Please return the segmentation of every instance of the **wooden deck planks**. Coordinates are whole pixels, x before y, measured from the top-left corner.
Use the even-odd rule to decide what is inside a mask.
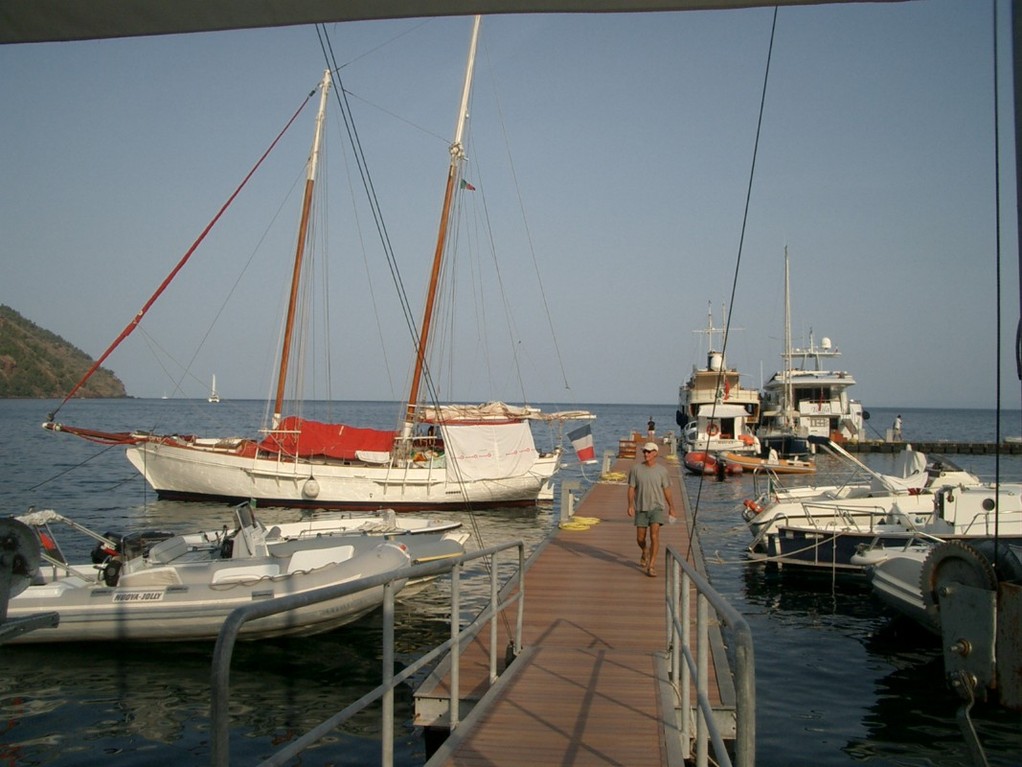
[[[592,487],[575,513],[579,517],[595,517],[602,521],[584,530],[558,530],[528,569],[525,582],[526,602],[523,645],[531,651],[516,661],[513,675],[490,703],[451,737],[450,752],[430,764],[497,767],[501,765],[665,765],[664,731],[657,690],[655,658],[666,646],[664,606],[666,545],[687,551],[686,500],[677,464],[667,464],[680,523],[662,526],[657,578],[650,578],[641,571],[633,521],[627,515],[627,491],[624,482],[602,482]],[[482,636],[464,655],[462,690],[480,688],[471,676],[481,665],[469,655],[484,652],[487,638]],[[633,461],[619,460],[612,470],[626,473]],[[502,626],[499,642],[508,638]]]

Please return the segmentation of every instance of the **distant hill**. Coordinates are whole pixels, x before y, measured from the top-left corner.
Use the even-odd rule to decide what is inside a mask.
[[[69,392],[94,361],[83,352],[60,337],[39,327],[6,305],[0,305],[0,398],[62,398]],[[127,396],[123,383],[109,370],[101,367],[76,396],[91,398],[122,398]]]

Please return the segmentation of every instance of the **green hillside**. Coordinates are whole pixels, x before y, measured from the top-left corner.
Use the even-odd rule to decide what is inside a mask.
[[[58,336],[36,325],[5,305],[0,305],[0,398],[62,398],[67,394],[93,362],[86,354]],[[76,396],[95,398],[127,397],[123,383],[109,370],[101,367]]]

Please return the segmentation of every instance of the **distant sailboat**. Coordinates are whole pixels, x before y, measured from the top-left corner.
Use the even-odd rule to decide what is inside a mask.
[[[214,373],[212,376],[211,392],[208,398],[208,403],[220,403],[220,397],[217,390],[216,383],[216,377]]]

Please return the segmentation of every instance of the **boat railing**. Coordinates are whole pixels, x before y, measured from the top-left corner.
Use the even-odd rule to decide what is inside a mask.
[[[381,728],[381,767],[392,767],[394,759],[394,690],[420,671],[449,651],[451,666],[448,703],[451,729],[458,725],[460,660],[461,647],[475,637],[488,623],[490,628],[489,672],[491,683],[498,678],[497,644],[498,616],[517,602],[513,651],[516,656],[521,651],[524,610],[524,542],[514,541],[490,547],[454,559],[422,564],[350,582],[253,603],[237,608],[229,615],[220,631],[213,653],[211,708],[212,745],[211,764],[217,767],[229,766],[229,678],[232,653],[242,626],[249,621],[383,586],[382,682],[379,686],[325,720],[260,763],[259,767],[269,767],[290,763],[296,756],[328,735],[343,723],[377,701],[382,701]],[[405,581],[449,573],[451,577],[450,604],[451,638],[395,674],[395,597]],[[489,558],[490,595],[487,607],[470,623],[461,627],[461,575],[464,564],[483,558]],[[498,553],[518,549],[517,588],[511,589],[498,602],[498,569],[495,561]]]
[[[830,503],[822,504],[803,501],[802,505],[808,525],[818,529],[833,528],[836,521],[847,529],[859,532],[873,532],[878,525],[887,521],[890,515],[888,510],[882,506],[843,505]]]
[[[712,742],[714,763],[731,767],[753,767],[755,760],[755,669],[752,634],[747,622],[672,545],[667,548],[668,573],[665,596],[671,683],[680,715],[680,738],[686,763],[694,762],[697,767],[705,767],[709,762],[709,746]],[[734,658],[735,714],[734,723],[733,760],[725,745],[721,724],[715,717],[709,695],[710,687],[709,669],[711,649],[709,613],[711,606],[716,614],[714,623],[727,629]],[[695,622],[691,620],[695,595]],[[693,692],[696,698],[694,710],[692,704]],[[695,755],[691,753],[694,741]]]

